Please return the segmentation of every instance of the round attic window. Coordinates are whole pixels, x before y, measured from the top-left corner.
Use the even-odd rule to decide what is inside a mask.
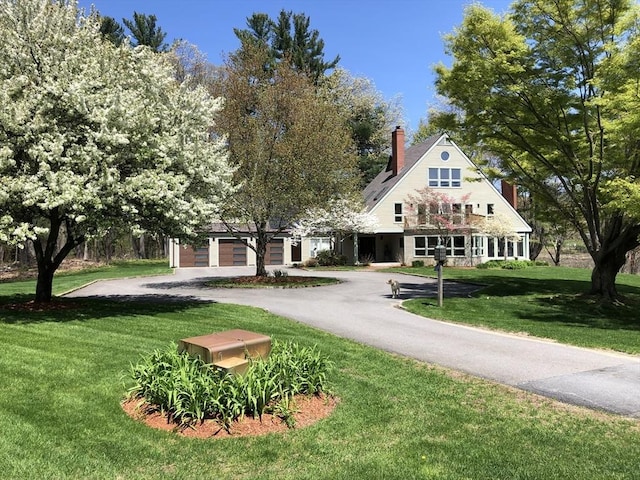
[[[447,151],[443,151],[441,154],[441,158],[443,161],[447,161],[449,158],[449,152]]]

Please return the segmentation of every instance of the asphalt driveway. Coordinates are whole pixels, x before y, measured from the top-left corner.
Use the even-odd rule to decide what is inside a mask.
[[[295,269],[295,274],[339,277],[343,283],[326,287],[295,289],[212,289],[204,286],[204,282],[212,277],[252,274],[256,271],[250,267],[180,269],[168,276],[100,281],[70,293],[69,297],[105,297],[127,299],[181,300],[185,298],[255,306],[335,334],[388,351],[450,368],[566,402],[640,419],[640,357],[562,345],[549,341],[493,332],[471,327],[451,324],[414,315],[397,307],[403,299],[437,295],[435,280],[399,274],[390,275],[402,283],[400,299],[392,299],[386,281],[390,274],[373,271],[310,272]],[[477,286],[453,283],[445,283],[445,298],[454,295],[469,295]]]

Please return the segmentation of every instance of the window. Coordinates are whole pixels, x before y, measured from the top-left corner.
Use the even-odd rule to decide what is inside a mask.
[[[518,257],[524,257],[524,239],[521,237],[517,243],[517,253]]]
[[[394,222],[397,223],[402,223],[403,221],[403,204],[401,203],[395,203],[394,206]]]
[[[456,225],[459,225],[464,223],[464,218],[462,214],[462,204],[452,204],[451,207],[452,219],[452,223]]]
[[[426,205],[422,204],[420,204],[417,209],[418,223],[420,225],[426,225],[427,222]]]
[[[457,257],[465,257],[465,236],[454,236],[451,243],[452,245],[452,256]]]
[[[446,255],[449,257],[465,257],[465,236],[456,236],[440,238],[439,236],[416,236],[414,239],[415,244],[414,253],[415,257],[423,256],[428,257],[433,257],[435,253],[435,247],[441,243],[443,243],[446,247]]]
[[[473,236],[472,239],[472,256],[478,257],[484,255],[484,237],[480,236]]]
[[[322,238],[310,238],[310,257],[315,258],[318,252],[325,250],[331,250],[331,240],[327,237]]]
[[[495,246],[495,238],[489,238],[488,241],[488,255],[486,255],[490,258],[494,258],[496,257]]]
[[[433,187],[461,187],[461,168],[428,168],[428,186]]]
[[[494,204],[487,204],[487,215],[494,215]]]

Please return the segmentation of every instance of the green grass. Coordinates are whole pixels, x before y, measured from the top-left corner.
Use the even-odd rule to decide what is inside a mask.
[[[136,303],[93,300],[73,300],[78,308],[45,312],[24,312],[0,308],[0,371],[3,377],[0,392],[0,478],[113,479],[363,479],[638,479],[638,453],[640,449],[640,425],[637,421],[561,405],[553,401],[388,354],[253,308],[221,304],[187,303]],[[330,417],[310,427],[262,437],[203,440],[181,438],[172,433],[153,430],[128,418],[118,405],[125,392],[124,375],[140,356],[176,340],[232,328],[241,328],[316,348],[335,363],[336,370],[330,384],[341,402]],[[10,284],[0,284],[0,300],[5,304],[16,301],[7,291]]]
[[[403,306],[409,311],[427,317],[512,332],[521,332],[579,346],[609,349],[635,354],[640,352],[640,275],[618,274],[618,290],[625,298],[625,305],[606,304],[584,294],[590,287],[590,270],[564,267],[533,267],[517,270],[489,269],[491,270],[447,268],[443,269],[445,279],[476,283],[486,286],[468,298],[444,298],[443,308],[438,308],[435,298],[415,299],[404,302]],[[393,269],[407,273],[434,276],[433,267]]]
[[[97,280],[112,278],[120,278],[153,275],[163,275],[170,274],[173,270],[169,268],[167,260],[136,260],[134,261],[115,261],[109,265],[84,269],[80,271],[59,271],[54,275],[53,290],[53,295],[59,295]],[[35,295],[36,283],[35,278],[30,280],[0,282],[0,304],[10,295],[21,295],[23,300]]]

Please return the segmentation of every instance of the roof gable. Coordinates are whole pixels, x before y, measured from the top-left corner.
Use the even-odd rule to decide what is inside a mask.
[[[428,138],[422,143],[407,148],[405,152],[404,163],[404,167],[394,177],[390,164],[371,181],[363,190],[363,194],[366,206],[371,210],[399,183],[426,154],[427,152],[443,138],[447,138],[446,135],[435,135]]]

